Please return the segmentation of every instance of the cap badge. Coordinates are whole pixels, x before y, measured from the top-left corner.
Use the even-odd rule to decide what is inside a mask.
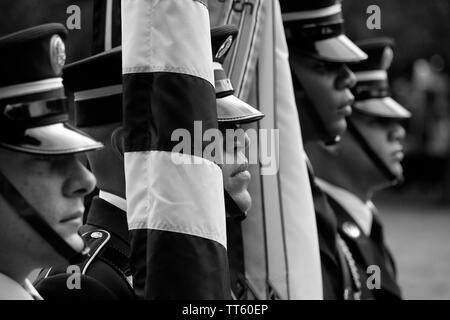
[[[320,30],[321,35],[327,35],[333,33],[333,29],[329,27],[323,26],[325,27],[321,27]]]
[[[353,238],[357,238],[360,236],[361,232],[360,230],[354,223],[350,222],[344,222],[342,226],[343,231],[350,237]]]
[[[59,35],[53,35],[50,41],[50,59],[51,65],[55,73],[59,75],[61,72],[66,60],[65,45],[63,41]]]
[[[394,55],[393,51],[391,47],[386,47],[383,52],[382,57],[381,63],[381,67],[383,70],[387,70],[391,66],[394,56]]]
[[[216,55],[215,56],[216,59],[220,59],[221,58],[227,53],[231,46],[233,42],[233,36],[230,35],[221,46],[218,51]]]

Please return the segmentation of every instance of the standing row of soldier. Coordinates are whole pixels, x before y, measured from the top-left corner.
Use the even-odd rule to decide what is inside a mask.
[[[243,241],[238,220],[244,218],[251,202],[247,187],[249,180],[245,155],[249,137],[234,142],[231,150],[224,145],[224,158],[230,158],[221,167],[227,224],[228,252],[226,271],[198,261],[198,270],[181,269],[179,265],[163,270],[148,267],[150,263],[159,259],[178,259],[158,255],[159,251],[149,252],[148,241],[157,241],[145,229],[130,231],[126,199],[132,187],[126,177],[126,153],[142,151],[137,145],[126,145],[130,141],[146,141],[146,135],[136,136],[143,123],[149,126],[143,129],[164,150],[162,131],[172,124],[156,110],[138,115],[144,122],[139,122],[124,111],[132,81],[125,82],[123,48],[117,48],[65,66],[64,40],[67,31],[60,24],[48,24],[21,31],[0,38],[0,51],[2,55],[0,94],[0,178],[1,244],[0,251],[0,299],[22,299],[33,298],[56,299],[120,299],[247,298],[240,293],[245,285],[245,273],[239,253],[234,250],[235,242]],[[334,0],[308,1],[280,1],[288,46],[296,100],[306,153],[317,224],[324,299],[365,299],[400,298],[394,261],[385,244],[379,216],[371,200],[373,193],[402,180],[401,162],[403,155],[402,142],[405,132],[400,122],[411,115],[390,97],[387,72],[393,57],[393,42],[389,39],[372,39],[355,44],[345,36],[340,2]],[[216,108],[198,117],[205,120],[212,114],[221,131],[238,128],[242,124],[257,121],[264,117],[261,112],[233,95],[233,88],[222,66],[238,30],[235,26],[226,25],[210,29]],[[192,275],[197,272],[216,275],[223,292],[201,296],[194,290],[209,290]],[[80,289],[76,290],[66,285],[72,274],[67,272],[69,264],[78,266],[82,273]],[[92,203],[85,223],[82,227],[83,199],[96,185],[100,191]],[[74,127],[69,125],[64,90],[72,91],[74,98]],[[368,286],[368,266],[378,266],[381,273],[381,286]],[[33,286],[25,277],[35,268],[43,268]],[[84,167],[76,155],[86,153],[89,170]],[[136,92],[136,101],[146,101],[146,94]],[[158,102],[158,92],[150,92],[150,101]],[[168,115],[176,120],[186,114],[174,112]],[[196,250],[210,250],[209,243]],[[153,123],[159,117],[168,123]],[[172,97],[162,97],[168,105]],[[164,275],[170,280],[158,282]],[[179,96],[180,92],[172,91],[173,97]],[[166,246],[167,256],[173,247]],[[153,78],[139,81],[159,81]]]

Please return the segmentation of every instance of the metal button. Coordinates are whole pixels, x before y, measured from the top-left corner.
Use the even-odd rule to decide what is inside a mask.
[[[342,226],[343,231],[350,237],[353,238],[357,238],[360,236],[361,232],[360,230],[354,223],[350,222],[344,222]]]
[[[96,239],[102,238],[103,236],[104,235],[100,232],[95,232],[91,233],[90,237]]]

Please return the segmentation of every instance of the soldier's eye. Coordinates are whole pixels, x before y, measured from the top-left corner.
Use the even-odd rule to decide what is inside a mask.
[[[317,61],[314,66],[314,68],[317,72],[322,73],[330,73],[335,72],[340,69],[340,64],[336,63],[327,62],[321,61]]]
[[[313,65],[313,69],[321,73],[326,72],[327,70],[325,63],[321,62],[317,62]]]
[[[47,155],[36,155],[32,157],[32,160],[35,161],[44,161],[49,162],[53,159]]]

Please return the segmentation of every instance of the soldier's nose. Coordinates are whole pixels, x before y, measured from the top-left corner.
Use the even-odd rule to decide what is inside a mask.
[[[388,137],[389,141],[397,141],[401,142],[405,139],[406,133],[406,132],[403,126],[399,123],[393,123],[392,126],[389,131]]]
[[[356,77],[354,73],[344,64],[343,63],[341,67],[339,70],[338,76],[337,76],[335,85],[337,89],[341,90],[347,88],[351,88],[356,85]]]
[[[251,141],[247,133],[245,133],[244,136],[244,146],[245,150],[248,150],[250,146]]]
[[[69,166],[67,166],[68,170],[67,175],[68,175],[63,187],[63,192],[65,196],[70,197],[83,197],[92,192],[96,184],[96,180],[94,176],[80,161],[73,157]]]

